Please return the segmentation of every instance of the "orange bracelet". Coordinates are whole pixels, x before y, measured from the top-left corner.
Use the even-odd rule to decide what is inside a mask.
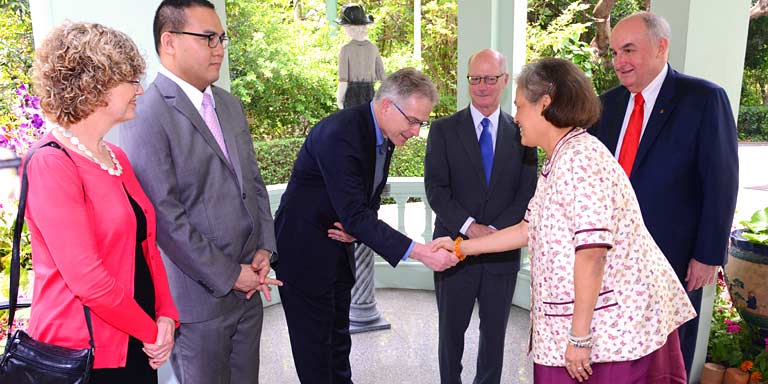
[[[463,255],[460,250],[460,244],[463,240],[464,239],[460,236],[455,239],[454,246],[454,253],[459,260],[462,261],[466,258],[466,255]]]

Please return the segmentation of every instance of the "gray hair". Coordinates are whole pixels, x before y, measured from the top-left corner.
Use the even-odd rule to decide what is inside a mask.
[[[643,20],[649,35],[655,43],[663,38],[669,41],[671,34],[671,27],[667,20],[663,17],[650,12],[639,12],[632,15],[639,17]]]
[[[570,61],[557,58],[541,58],[524,66],[517,78],[518,89],[522,90],[524,98],[530,102],[536,103],[547,94],[552,100],[542,112],[545,119],[557,128],[578,127],[591,127],[598,119],[601,112],[601,104],[597,96],[591,81],[582,70]]]
[[[438,104],[439,96],[436,88],[429,78],[423,73],[415,68],[408,67],[399,70],[386,77],[379,88],[374,98],[374,102],[379,103],[384,97],[400,104],[412,96],[417,95],[429,99],[433,105]]]
[[[345,24],[341,27],[347,35],[352,39],[358,41],[362,41],[367,39],[368,33],[368,25],[359,25]]]

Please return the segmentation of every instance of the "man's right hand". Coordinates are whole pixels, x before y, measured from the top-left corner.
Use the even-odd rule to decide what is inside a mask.
[[[410,256],[410,257],[421,262],[426,266],[434,271],[442,271],[451,267],[457,264],[459,260],[455,255],[443,249],[438,249],[434,251],[427,246],[416,242]]]
[[[467,237],[472,238],[476,238],[486,236],[496,231],[496,230],[487,225],[481,224],[476,223],[478,222],[474,222],[470,224],[465,233]]]
[[[239,275],[233,287],[234,291],[235,290],[247,293],[246,298],[249,299],[253,294],[260,284],[260,277],[258,273],[254,270],[250,264],[241,264],[241,270]]]

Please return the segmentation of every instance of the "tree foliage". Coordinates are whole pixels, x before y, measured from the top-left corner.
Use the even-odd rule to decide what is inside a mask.
[[[33,42],[31,21],[28,8],[24,2],[12,2],[4,1],[0,9],[0,19],[4,25],[0,30],[0,125],[6,125],[14,118],[12,112],[13,108],[11,104],[17,100],[14,94],[15,90],[22,84],[28,84],[30,80],[29,74],[32,64]]]
[[[768,105],[768,17],[762,17],[750,20],[744,67],[744,73],[742,86],[741,101],[742,105]]]
[[[336,51],[332,47],[340,46],[341,41],[330,34],[330,29],[323,25],[318,11],[312,18],[297,19],[294,14],[294,8],[285,1],[275,0],[246,1],[228,0],[226,4],[228,19],[228,31],[233,40],[229,48],[231,87],[234,94],[242,100],[254,134],[260,139],[267,140],[274,138],[304,136],[310,127],[326,115],[335,110],[336,68]]]
[[[599,0],[574,1],[570,0],[529,0],[528,9],[527,48],[527,59],[532,60],[539,57],[557,57],[572,61],[577,65],[591,78],[598,94],[618,84],[609,56],[600,57],[595,47],[591,45],[595,38],[597,29],[595,20],[592,13]],[[609,20],[612,28],[618,20],[630,14],[645,9],[645,0],[619,0],[611,7]]]

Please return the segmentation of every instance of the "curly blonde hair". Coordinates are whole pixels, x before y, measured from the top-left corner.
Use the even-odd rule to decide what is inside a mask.
[[[48,118],[62,125],[67,126],[77,123],[92,114],[96,108],[106,106],[106,94],[122,82],[136,80],[144,73],[145,63],[136,45],[125,33],[94,23],[66,22],[52,30],[35,52],[32,78],[35,92],[40,98],[41,108]]]

